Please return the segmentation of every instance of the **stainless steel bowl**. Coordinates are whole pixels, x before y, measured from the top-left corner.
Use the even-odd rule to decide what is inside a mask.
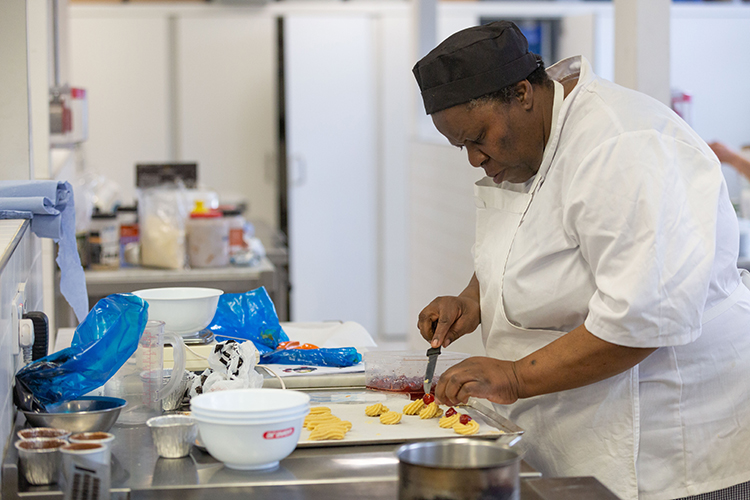
[[[76,400],[48,406],[46,413],[39,412],[23,411],[27,420],[32,427],[53,427],[67,430],[73,433],[80,432],[103,431],[108,432],[116,421],[122,408],[126,406],[126,400],[112,397],[84,397]]]

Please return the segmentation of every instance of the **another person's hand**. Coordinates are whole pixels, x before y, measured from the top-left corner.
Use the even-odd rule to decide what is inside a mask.
[[[443,296],[435,299],[420,312],[417,325],[422,336],[434,347],[446,347],[455,340],[466,334],[473,332],[480,323],[480,302],[464,296]]]
[[[451,406],[467,402],[470,396],[481,398],[500,404],[510,404],[519,399],[519,384],[512,362],[486,357],[471,357],[453,366],[441,375],[435,391],[435,397],[441,402]]]
[[[720,161],[720,162],[729,164],[731,165],[736,160],[737,154],[736,152],[724,144],[720,142],[712,142],[708,144]]]
[[[708,144],[709,146],[714,152],[722,163],[728,164],[735,168],[739,173],[750,179],[750,161],[741,154],[720,142],[713,142]]]

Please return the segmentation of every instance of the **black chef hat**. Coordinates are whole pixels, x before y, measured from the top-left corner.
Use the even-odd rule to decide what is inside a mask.
[[[440,44],[414,66],[413,71],[421,92],[427,114],[431,114],[469,101],[523,80],[537,68],[536,56],[528,51],[528,42],[517,26],[510,21],[499,21],[484,25],[465,29],[452,35]]]

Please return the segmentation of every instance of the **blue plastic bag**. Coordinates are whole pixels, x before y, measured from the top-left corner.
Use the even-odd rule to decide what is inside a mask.
[[[218,342],[226,340],[251,340],[260,353],[260,362],[270,364],[299,364],[319,366],[346,367],[359,363],[363,357],[353,348],[323,348],[307,350],[295,349],[277,351],[278,344],[290,340],[281,327],[273,304],[264,287],[240,294],[224,294],[220,297],[215,316],[208,328],[215,334]]]
[[[115,294],[99,300],[76,329],[70,347],[42,358],[26,366],[16,374],[15,402],[20,409],[30,411],[43,411],[47,405],[76,399],[106,383],[137,349],[139,340],[146,326],[148,303],[132,294]]]
[[[216,313],[211,323],[208,327],[217,337],[218,343],[228,339],[237,340],[251,340],[261,354],[275,350],[280,342],[284,342],[289,340],[286,334],[281,328],[274,305],[263,286],[254,290],[237,294],[224,294],[220,296]]]
[[[293,349],[275,351],[260,355],[260,364],[288,364],[339,367],[345,367],[352,366],[362,361],[362,356],[354,347],[346,347],[342,348],[295,349]]]

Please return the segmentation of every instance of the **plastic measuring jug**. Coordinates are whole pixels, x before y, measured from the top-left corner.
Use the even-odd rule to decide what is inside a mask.
[[[184,390],[183,377],[185,366],[185,345],[181,336],[164,330],[165,323],[161,321],[149,320],[141,337],[136,351],[104,386],[105,395],[124,399],[128,402],[121,412],[116,423],[130,425],[143,424],[150,418],[161,414],[161,400],[170,397],[175,391]],[[173,345],[174,363],[168,382],[164,383],[163,359],[165,341]]]

